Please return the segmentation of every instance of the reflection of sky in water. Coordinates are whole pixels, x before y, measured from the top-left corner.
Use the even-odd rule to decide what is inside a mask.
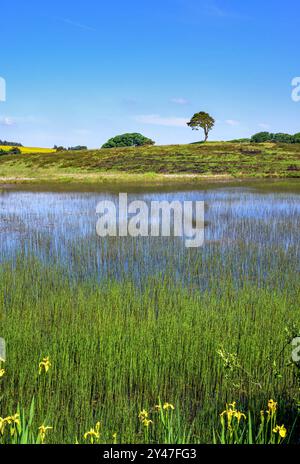
[[[280,253],[293,255],[292,266],[299,260],[300,200],[298,194],[272,193],[265,194],[239,188],[221,189],[201,191],[128,195],[128,200],[166,200],[205,201],[206,211],[205,245],[202,249],[186,250],[183,240],[156,238],[138,239],[100,238],[96,236],[96,204],[103,199],[118,201],[118,195],[101,193],[52,193],[4,191],[0,195],[0,260],[15,256],[16,252],[24,251],[36,254],[46,260],[54,260],[67,264],[70,269],[84,268],[87,273],[96,271],[101,274],[120,276],[124,273],[149,274],[162,271],[169,266],[175,266],[179,276],[183,273],[188,275],[188,269],[203,269],[215,256],[218,262],[214,268],[221,273],[220,257],[238,269],[250,269],[254,261],[262,268],[265,261],[265,273],[271,264],[277,265],[276,259],[283,259]],[[245,252],[240,259],[241,247]]]

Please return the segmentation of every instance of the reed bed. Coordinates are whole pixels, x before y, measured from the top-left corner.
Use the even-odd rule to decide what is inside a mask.
[[[158,405],[174,404],[170,442],[209,443],[223,441],[219,415],[227,404],[237,402],[239,410],[245,412],[254,428],[259,429],[261,419],[259,411],[265,409],[271,397],[278,402],[277,426],[285,425],[288,441],[298,442],[299,375],[297,366],[291,364],[291,336],[298,334],[300,293],[299,284],[299,220],[297,196],[258,198],[249,195],[244,209],[234,196],[222,207],[224,196],[215,193],[208,210],[207,243],[203,249],[188,251],[178,239],[139,240],[110,238],[100,242],[94,237],[87,217],[73,219],[68,216],[65,201],[57,196],[51,218],[43,206],[52,204],[40,197],[40,213],[18,209],[12,201],[4,216],[6,221],[0,234],[3,239],[0,251],[0,334],[6,341],[7,357],[0,383],[0,416],[4,418],[15,413],[20,408],[28,418],[34,397],[33,429],[37,431],[42,424],[51,427],[47,432],[47,443],[86,443],[85,434],[101,422],[101,443],[123,443],[164,442],[168,440],[159,414],[152,412],[147,436],[139,413],[144,410],[151,411]],[[40,371],[40,363],[49,358],[49,369]],[[82,206],[82,198],[77,211],[86,211]],[[95,199],[92,195],[89,199],[94,207]]]
[[[36,424],[47,422],[53,427],[52,440],[59,442],[72,441],[75,437],[81,437],[91,424],[100,419],[109,434],[117,432],[123,442],[134,442],[142,440],[137,411],[155,405],[160,398],[179,406],[186,424],[193,428],[192,441],[209,442],[212,438],[212,431],[225,402],[239,399],[245,407],[260,408],[271,397],[279,398],[282,411],[291,411],[297,391],[297,384],[292,370],[287,368],[291,348],[280,354],[286,342],[284,327],[293,321],[297,324],[299,307],[299,290],[295,275],[283,289],[263,288],[247,283],[241,288],[234,288],[231,278],[225,276],[215,287],[200,293],[183,288],[166,278],[149,278],[142,289],[138,289],[132,280],[98,282],[91,278],[81,282],[72,282],[63,269],[46,267],[34,259],[25,261],[21,259],[14,266],[10,264],[2,265],[0,273],[0,289],[2,313],[1,332],[7,343],[7,357],[6,374],[1,384],[1,411],[14,411],[18,403],[29,406],[33,396],[36,400]],[[246,376],[241,372],[227,371],[218,350],[222,349],[237,354],[239,361],[250,374]],[[38,366],[41,358],[50,356],[52,366],[46,376],[38,376]]]

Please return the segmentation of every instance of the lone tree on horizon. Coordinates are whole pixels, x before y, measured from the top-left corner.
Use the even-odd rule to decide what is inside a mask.
[[[198,112],[200,113],[195,113],[193,117],[191,118],[190,122],[187,123],[188,126],[192,128],[192,130],[198,130],[201,128],[204,130],[205,138],[204,142],[206,142],[208,138],[209,131],[214,127],[215,121],[208,113],[204,112]]]

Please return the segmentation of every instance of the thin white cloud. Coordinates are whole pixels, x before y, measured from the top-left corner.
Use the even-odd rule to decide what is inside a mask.
[[[180,105],[185,105],[189,104],[189,101],[187,99],[180,97],[176,98],[172,98],[170,101],[173,103]]]
[[[0,116],[0,125],[5,126],[13,126],[21,124],[38,124],[42,123],[47,122],[46,119],[36,118],[38,117],[32,116],[19,116],[13,117],[15,116],[10,116],[4,115],[6,116]]]
[[[229,15],[228,12],[225,11],[215,4],[212,4],[208,6],[207,11],[212,15],[222,17],[227,17]]]
[[[177,0],[182,6],[185,12],[188,12],[191,17],[192,22],[202,19],[203,15],[209,16],[222,19],[229,19],[246,20],[250,18],[242,14],[238,11],[231,8],[225,8],[220,6],[218,0],[202,0],[201,2],[198,0]]]
[[[234,127],[239,125],[240,123],[240,122],[236,120],[229,119],[225,121],[226,124],[231,126]]]
[[[72,20],[69,18],[60,18],[60,22],[61,21],[72,26],[85,30],[91,31],[94,32],[96,31],[96,29],[85,24]]]
[[[15,119],[10,117],[4,116],[5,117],[0,117],[0,125],[3,126],[14,126],[16,123]]]
[[[159,115],[155,114],[151,115],[139,115],[135,117],[135,120],[140,123],[143,124],[155,125],[173,127],[186,127],[187,122],[190,121],[186,118],[172,117],[163,117]]]

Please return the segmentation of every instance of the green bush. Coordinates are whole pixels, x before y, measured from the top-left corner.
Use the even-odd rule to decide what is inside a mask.
[[[154,145],[156,143],[155,142],[139,133],[127,133],[125,134],[119,135],[115,137],[108,140],[102,147],[103,148],[127,147],[133,147],[150,145]]]
[[[252,136],[251,141],[251,142],[256,143],[263,143],[267,142],[280,143],[285,143],[289,144],[296,143],[300,143],[300,133],[293,135],[288,134],[284,133],[274,133],[264,132],[260,132]]]

